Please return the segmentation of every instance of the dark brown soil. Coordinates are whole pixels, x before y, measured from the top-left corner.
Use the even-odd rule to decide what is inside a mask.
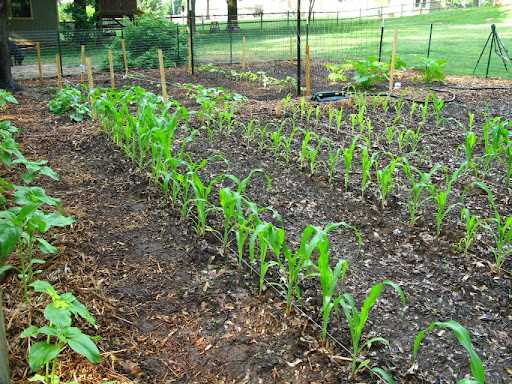
[[[17,97],[21,105],[2,118],[12,119],[24,131],[19,138],[29,158],[45,158],[62,176],[60,183],[43,182],[49,193],[62,199],[67,211],[79,219],[73,229],[54,234],[62,251],[58,258],[52,261],[45,277],[62,289],[73,289],[97,316],[104,360],[98,369],[69,359],[68,366],[86,383],[96,383],[105,378],[146,383],[348,383],[348,353],[338,345],[323,347],[318,344],[318,329],[299,315],[283,316],[284,301],[271,290],[259,297],[255,276],[226,262],[220,255],[219,242],[213,237],[197,238],[190,223],[180,221],[176,212],[162,204],[160,191],[149,184],[147,176],[133,166],[93,123],[72,124],[64,117],[57,118],[47,113],[47,96],[33,86]],[[456,215],[449,218],[442,238],[435,239],[432,218],[427,209],[421,222],[413,228],[406,223],[405,190],[399,189],[385,211],[379,208],[372,194],[361,200],[354,181],[349,192],[343,192],[339,173],[334,188],[323,175],[311,176],[295,162],[289,164],[244,139],[240,130],[207,139],[205,133],[188,148],[200,159],[219,152],[229,161],[209,163],[208,174],[230,173],[240,177],[259,167],[269,178],[257,177],[247,193],[261,206],[271,206],[282,214],[288,237],[296,240],[307,224],[323,225],[344,220],[361,228],[365,246],[360,250],[350,232],[338,231],[332,235],[332,257],[350,260],[350,274],[344,289],[362,302],[370,286],[387,278],[400,284],[408,296],[408,306],[401,312],[396,296],[385,294],[372,314],[368,325],[369,335],[380,335],[390,340],[390,348],[376,348],[369,353],[372,364],[389,369],[400,383],[451,383],[469,372],[467,355],[451,335],[442,333],[430,338],[420,356],[419,366],[409,370],[411,345],[418,330],[434,320],[457,320],[470,330],[476,350],[486,365],[489,383],[512,383],[511,274],[494,272],[490,265],[489,239],[482,238],[469,256],[453,250],[461,234]],[[416,164],[441,161],[453,171],[464,156],[458,148],[464,133],[449,118],[466,121],[468,111],[476,112],[479,124],[485,111],[511,118],[512,91],[508,90],[452,90],[455,99],[445,109],[445,123],[437,129],[431,120]],[[169,93],[191,108],[196,107],[174,83],[199,82],[207,86],[224,86],[250,98],[237,119],[255,118],[264,122],[282,121],[273,101],[287,94],[289,90],[267,88],[251,83],[200,75],[189,77],[182,69],[168,71]],[[14,381],[25,382],[27,371],[21,353],[25,344],[17,336],[26,324],[27,311],[19,308],[19,289],[8,290],[17,284],[12,277],[6,284],[7,317],[14,356]],[[499,199],[502,212],[510,214],[510,189],[500,182],[502,175],[498,169],[485,177]],[[350,104],[346,104],[346,130],[339,135],[322,122],[310,127],[344,146],[350,141]],[[316,284],[306,287],[306,311],[318,322],[320,298]],[[157,91],[158,73],[148,72],[124,80],[124,84],[138,84]],[[331,333],[345,346],[350,348],[350,336],[344,322],[338,314],[332,322]],[[453,79],[447,84],[454,87],[511,86],[507,82]],[[485,195],[474,193],[467,196],[470,205],[485,214]],[[383,129],[379,122],[391,118],[380,111],[369,111],[376,130]],[[363,382],[374,382],[370,377],[362,375]],[[457,189],[472,181],[463,179]],[[278,74],[289,73],[289,65]],[[511,269],[510,259],[504,269]]]

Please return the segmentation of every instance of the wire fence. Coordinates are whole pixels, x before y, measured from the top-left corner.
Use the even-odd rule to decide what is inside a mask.
[[[237,24],[228,23],[226,15],[217,15],[173,18],[172,30],[163,31],[156,36],[153,32],[133,40],[119,27],[76,31],[69,25],[59,31],[25,33],[21,39],[13,32],[10,39],[16,44],[11,50],[14,64],[13,72],[16,79],[33,79],[39,76],[39,62],[43,78],[56,76],[57,61],[61,61],[63,76],[76,75],[84,71],[82,53],[89,57],[96,71],[108,69],[108,50],[113,50],[116,71],[124,68],[124,57],[120,41],[124,39],[128,67],[141,70],[158,67],[157,49],[163,49],[165,66],[186,65],[190,51],[195,71],[208,64],[242,66],[251,70],[266,71],[269,75],[282,79],[288,76],[305,78],[304,62],[306,38],[311,49],[313,83],[323,85],[328,74],[324,64],[331,63],[343,63],[348,60],[377,56],[384,61],[390,60],[393,32],[398,31],[398,55],[410,67],[420,67],[426,56],[449,61],[446,69],[449,74],[471,75],[491,32],[491,19],[497,26],[496,30],[505,47],[512,47],[511,8],[491,8],[455,10],[437,9],[410,9],[402,6],[398,9],[379,8],[347,12],[313,12],[309,18],[304,12],[299,20],[294,12],[276,14],[240,15]],[[491,76],[512,79],[511,64],[502,51],[501,56],[492,51],[489,63]],[[476,75],[485,75],[490,47],[488,46],[480,67],[476,69]],[[129,21],[124,20],[119,25],[128,25]]]

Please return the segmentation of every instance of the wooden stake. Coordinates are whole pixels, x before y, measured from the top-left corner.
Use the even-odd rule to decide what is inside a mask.
[[[121,45],[123,58],[125,71],[125,76],[129,75],[128,74],[128,61],[126,48],[126,44],[124,39],[121,39]]]
[[[61,65],[60,56],[57,52],[55,59],[56,64],[56,68],[57,82],[58,87],[62,88],[62,72]]]
[[[242,68],[244,68],[244,70],[247,66],[247,41],[246,36],[243,36],[242,47],[242,61],[241,59]]]
[[[80,81],[82,84],[85,80],[86,57],[85,54],[85,45],[81,45],[80,63],[81,65]]]
[[[86,59],[87,72],[88,78],[88,82],[89,90],[93,89],[95,85],[94,86],[94,81],[92,67],[92,63],[90,58],[88,56]]]
[[[398,30],[395,30],[394,33],[392,49],[392,54],[390,67],[389,80],[389,93],[391,93],[394,87],[394,80],[396,61],[396,57],[398,38]]]
[[[110,71],[111,85],[112,89],[114,89],[116,88],[115,79],[114,62],[112,49],[109,49],[108,54],[109,63]]]
[[[312,92],[311,70],[311,57],[310,48],[309,44],[306,44],[306,80],[305,78],[306,84],[306,96],[311,96]]]
[[[164,60],[163,53],[162,49],[159,49],[158,52],[159,59],[160,75],[161,82],[162,96],[165,102],[168,100],[167,87],[165,73]]]
[[[188,30],[188,37],[189,35],[188,42],[188,55],[187,70],[189,74],[192,74],[192,57],[191,32],[189,27]]]
[[[37,42],[36,45],[36,57],[38,70],[39,80],[41,83],[43,80],[43,76],[41,58],[41,47],[39,42]]]

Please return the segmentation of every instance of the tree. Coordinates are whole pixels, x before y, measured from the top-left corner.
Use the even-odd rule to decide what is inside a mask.
[[[238,13],[237,0],[227,0],[228,14],[228,29],[231,30],[237,30],[239,29],[238,22]]]
[[[7,0],[0,0],[0,88],[13,90],[17,88],[15,83],[12,77],[11,68],[11,60],[9,51],[8,36],[8,28],[7,24],[8,20],[7,11]],[[1,377],[1,372],[0,375],[0,384],[2,384]],[[0,361],[0,370],[2,367]]]

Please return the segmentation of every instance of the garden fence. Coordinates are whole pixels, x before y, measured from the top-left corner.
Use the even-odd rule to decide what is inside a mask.
[[[297,14],[292,12],[278,14],[240,15],[237,27],[231,28],[226,15],[217,15],[189,17],[173,17],[174,30],[167,33],[168,41],[151,36],[135,41],[127,41],[129,66],[134,69],[142,70],[157,67],[156,49],[163,48],[166,65],[181,65],[187,62],[188,52],[192,51],[193,69],[197,71],[207,64],[241,66],[253,71],[265,71],[269,76],[280,78],[288,76],[299,77],[303,86],[305,71],[305,41],[309,43],[312,62],[311,69],[313,84],[323,84],[320,80],[327,77],[326,63],[342,63],[348,60],[377,56],[384,61],[390,60],[393,32],[398,31],[398,55],[409,66],[420,66],[425,57],[448,59],[447,72],[451,74],[470,75],[491,31],[491,24],[484,22],[474,22],[471,18],[451,17],[451,11],[439,12],[433,9],[427,11],[402,8],[398,10],[379,8],[361,11],[355,16],[348,12],[312,12],[309,24],[307,12],[302,12],[299,29]],[[67,25],[59,31],[34,32],[20,40],[14,33],[11,38],[19,43],[17,48],[23,57],[22,65],[12,67],[16,79],[37,78],[39,69],[37,64],[39,55],[44,78],[56,75],[56,54],[60,57],[64,76],[79,74],[84,69],[81,65],[81,45],[85,46],[86,54],[91,60],[95,70],[107,69],[108,49],[113,48],[117,71],[124,66],[119,40],[125,36],[123,28],[105,28],[82,31],[74,31],[71,25]],[[512,72],[507,71],[500,57],[493,53],[490,64],[490,76],[512,79]],[[497,30],[505,46],[512,47],[512,27],[505,23],[497,23]],[[476,75],[485,75],[486,59],[476,71]],[[192,39],[189,39],[188,30],[192,30]],[[193,49],[187,49],[190,40]],[[495,12],[491,8],[485,12]]]

